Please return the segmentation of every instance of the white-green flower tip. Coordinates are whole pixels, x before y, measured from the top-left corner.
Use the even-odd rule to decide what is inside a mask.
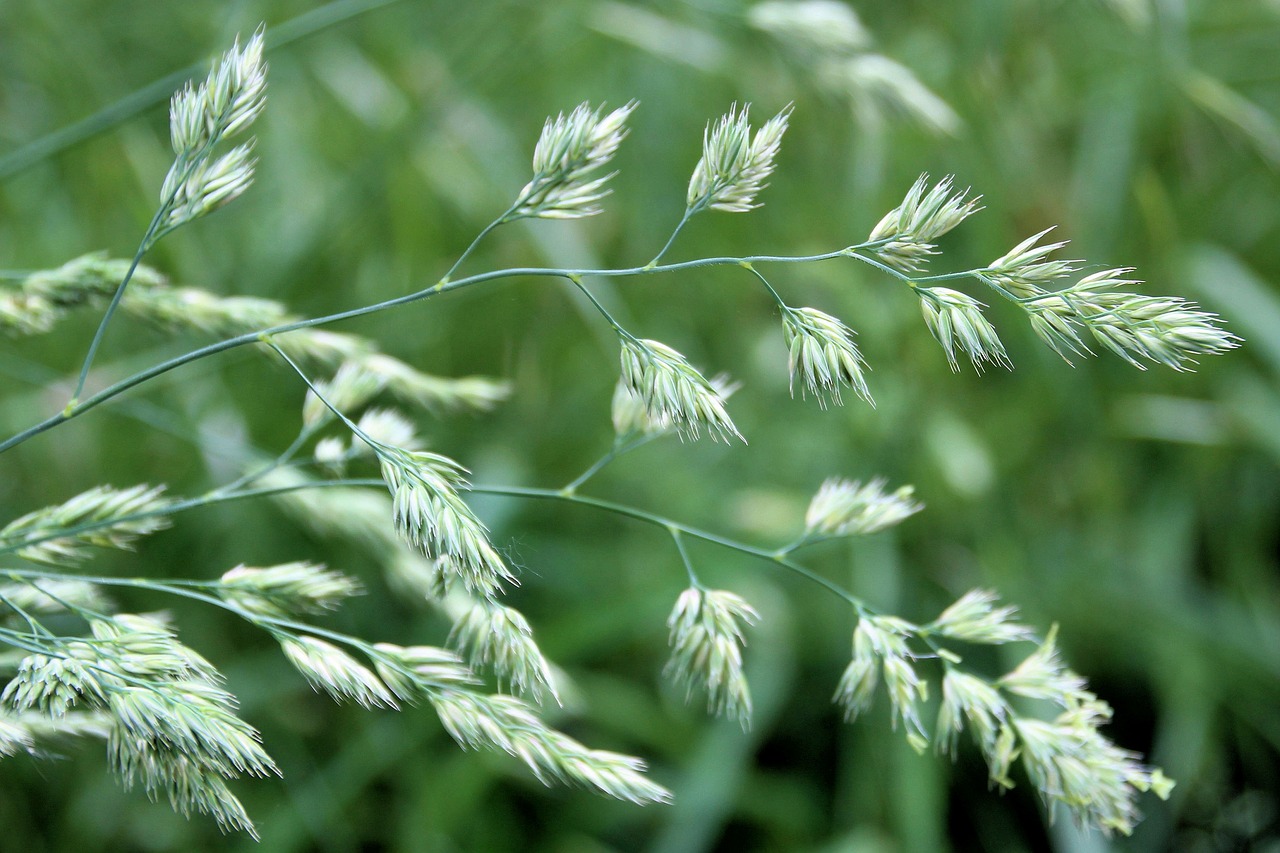
[[[918,632],[917,627],[895,617],[870,616],[860,619],[854,633],[852,659],[842,676],[832,700],[843,709],[846,720],[851,721],[870,708],[879,676],[882,671],[894,711],[894,726],[901,720],[914,746],[927,741],[927,735],[919,717],[918,706],[927,696],[926,683],[919,678],[910,661],[914,658],[906,642]]]
[[[976,589],[967,593],[946,609],[928,628],[932,631],[947,637],[973,643],[986,644],[1001,644],[1031,640],[1034,635],[1031,629],[1014,621],[1018,608],[1009,605],[997,607],[998,598],[993,591]]]
[[[352,700],[366,708],[377,707],[396,708],[397,704],[390,690],[372,670],[335,645],[315,637],[300,635],[281,636],[280,645],[287,659],[316,689],[328,693],[335,701]]]
[[[262,58],[264,30],[260,27],[242,47],[238,38],[233,46],[214,66],[206,80],[198,85],[188,84],[173,95],[170,108],[170,132],[172,145],[177,157],[164,182],[160,197],[169,205],[167,217],[161,222],[152,240],[233,201],[249,187],[253,179],[255,161],[251,157],[253,139],[214,159],[214,150],[221,142],[240,133],[250,126],[265,107],[266,75],[267,67]]]
[[[671,792],[644,777],[644,762],[632,757],[602,750],[593,750],[545,724],[526,703],[515,697],[504,695],[483,695],[472,691],[444,690],[432,696],[431,701],[447,731],[464,747],[499,749],[524,763],[539,780],[549,785],[556,781],[577,783],[611,797],[640,805],[671,802]]]
[[[461,580],[469,592],[484,598],[492,598],[501,592],[503,584],[515,584],[516,580],[502,558],[489,542],[487,530],[459,495],[457,490],[466,488],[465,470],[452,459],[433,453],[380,446],[375,448],[381,463],[382,475],[393,497],[395,527],[402,539],[428,557],[439,560]]]
[[[164,486],[137,485],[126,489],[98,486],[72,498],[65,503],[40,509],[12,521],[0,531],[0,546],[13,549],[25,559],[54,566],[72,566],[88,558],[93,548],[130,549],[137,539],[168,527],[171,521],[162,512],[171,503],[163,496]],[[80,528],[80,532],[63,535],[54,535],[69,528]]]
[[[235,715],[235,698],[220,686],[221,676],[207,661],[179,642],[171,629],[155,618],[124,614],[90,621],[93,640],[73,640],[62,644],[58,656],[38,654],[24,658],[0,700],[19,712],[34,709],[59,719],[71,716],[72,707],[103,712],[109,762],[128,788],[140,782],[150,797],[165,796],[183,815],[195,811],[212,815],[223,829],[247,831],[256,838],[254,826],[226,782],[242,775],[264,776],[280,772],[261,746],[259,733]]]
[[[738,112],[735,104],[717,123],[709,123],[704,134],[703,155],[694,170],[687,193],[687,208],[693,212],[708,208],[730,212],[745,212],[759,206],[755,201],[757,195],[767,185],[763,182],[773,171],[782,136],[786,131],[791,110],[790,105],[767,121],[753,136],[749,120],[749,105]]]
[[[217,591],[223,599],[253,614],[271,617],[291,617],[299,615],[319,613],[336,608],[347,598],[361,593],[361,586],[356,580],[345,575],[308,562],[294,562],[263,568],[239,566],[228,571],[221,577]]]
[[[584,102],[567,115],[561,113],[554,119],[548,118],[535,148],[532,165],[534,177],[521,191],[519,204],[513,212],[513,216],[559,219],[577,219],[598,214],[602,210],[597,203],[611,192],[604,187],[613,174],[595,175],[596,171],[609,163],[628,132],[625,121],[639,104],[633,101],[606,114],[603,107],[592,108]]]
[[[165,229],[170,230],[204,216],[236,199],[252,184],[256,162],[251,156],[253,145],[252,141],[235,147],[217,159],[204,159],[195,163],[187,170],[171,169],[160,192],[163,199],[173,198],[168,216],[164,223]]]
[[[813,308],[785,308],[782,315],[788,350],[792,394],[798,379],[803,394],[815,396],[824,407],[828,398],[838,405],[842,404],[841,388],[850,388],[858,397],[875,406],[864,376],[868,368],[853,339],[854,333],[837,318]]]
[[[885,492],[886,480],[877,478],[867,483],[831,478],[824,482],[812,499],[806,513],[806,536],[839,537],[871,534],[894,526],[923,509],[923,505],[914,499],[914,487],[905,485],[892,492]]]
[[[689,588],[681,594],[668,620],[672,655],[665,670],[676,682],[684,685],[691,691],[696,687],[706,690],[709,712],[737,719],[745,729],[749,726],[752,709],[749,687],[743,671],[742,649],[745,644],[742,627],[755,624],[759,619],[758,613],[741,597],[727,591]]]
[[[525,617],[517,610],[488,601],[476,601],[455,623],[451,637],[452,643],[474,664],[491,666],[498,678],[518,693],[539,701],[544,690],[559,704],[560,700],[555,689],[551,666],[534,641],[531,627]]]
[[[1012,368],[1011,362],[993,326],[982,313],[983,304],[967,294],[944,287],[917,287],[915,291],[919,297],[923,316],[930,331],[942,347],[952,371],[959,371],[958,351],[968,356],[975,369],[981,372],[986,363]]]
[[[648,423],[659,428],[669,424],[691,439],[697,439],[704,429],[713,440],[743,439],[727,413],[724,394],[690,365],[680,353],[657,341],[628,338],[623,338],[621,350],[621,382],[642,403]],[[621,416],[615,408],[615,425]]]
[[[197,156],[203,150],[223,139],[232,137],[247,128],[262,111],[265,105],[266,77],[267,67],[263,60],[264,29],[260,27],[242,47],[238,36],[230,50],[217,62],[206,80],[197,86],[189,84],[175,94],[171,102],[170,115],[171,139],[175,153],[181,157]]]
[[[1097,343],[1136,367],[1145,369],[1143,360],[1181,371],[1192,370],[1199,356],[1221,354],[1239,346],[1242,339],[1223,328],[1221,317],[1179,297],[1149,296],[1119,290],[1140,283],[1125,277],[1132,269],[1119,268],[1099,271],[1083,278],[1070,287],[1051,292],[1039,291],[1022,302],[1034,330],[1041,339],[1070,363],[1072,357],[1091,353],[1079,334],[1081,329],[1088,329]]]
[[[873,250],[887,264],[907,274],[922,270],[928,257],[937,254],[935,240],[953,229],[978,210],[980,197],[967,198],[969,189],[954,191],[953,176],[947,176],[932,187],[928,188],[928,174],[922,174],[907,193],[900,205],[884,216],[871,233],[869,240],[875,242],[886,241]]]

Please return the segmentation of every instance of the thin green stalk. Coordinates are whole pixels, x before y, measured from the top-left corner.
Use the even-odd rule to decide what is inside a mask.
[[[744,262],[743,267],[757,277],[776,302],[781,310],[785,312],[790,309],[768,280],[752,265]]]
[[[261,343],[267,337],[355,318],[423,300],[439,294],[484,282],[520,276],[562,278],[571,276],[626,277],[670,272],[714,266],[741,265],[745,263],[802,263],[836,259],[848,256],[848,249],[806,256],[782,256],[714,257],[657,266],[619,269],[567,269],[527,267],[510,268],[477,274],[384,301],[315,318],[299,320],[223,340],[170,359],[118,382],[82,401],[12,436],[0,444],[1,453],[80,415],[144,382],[191,362],[251,343]]]
[[[916,287],[916,280],[892,267],[851,248],[846,251],[846,256],[867,264],[913,287]]]
[[[597,460],[581,474],[560,490],[564,495],[573,495],[579,487],[586,483],[589,479],[618,457],[620,451],[616,443],[613,448]]]
[[[584,294],[597,310],[614,329],[618,335],[636,342],[636,338],[617,322],[602,304],[585,286],[582,282],[580,276],[573,274],[565,276]]]
[[[132,260],[129,268],[115,292],[97,328],[81,368],[75,389],[64,411],[69,412],[75,408],[86,383],[89,372],[106,330],[123,297],[125,291],[159,227],[163,218],[168,216],[178,189],[175,188],[154,215]]]
[[[686,224],[695,213],[694,209],[686,207],[685,211],[680,221],[675,228],[666,243],[657,254],[646,266],[650,268],[654,267],[659,263],[661,259],[672,246]]]
[[[830,580],[773,552],[743,543],[631,506],[578,495],[567,494],[554,490],[508,486],[471,486],[470,491],[477,493],[565,501],[592,507],[637,520],[671,531],[699,539],[770,562],[821,586],[850,604],[860,614],[873,612],[861,600]]]
[[[499,217],[485,226],[455,261],[445,274],[441,277],[436,286],[440,287],[448,283],[455,272],[470,256],[485,237],[498,227],[512,221],[512,215],[526,199],[522,196]]]
[[[215,495],[234,492],[255,481],[290,463],[293,458],[318,430],[319,425],[310,425],[303,428],[288,447],[272,461],[267,463],[257,470],[247,473],[233,482],[226,484],[211,491],[207,495]]]
[[[621,442],[616,439],[612,448],[604,455],[589,467],[580,475],[560,490],[564,493],[570,495],[574,494],[578,488],[584,484],[592,477],[617,458],[639,448],[661,436],[661,432],[641,436],[641,437],[629,442]]]
[[[678,551],[692,587],[699,589],[704,589],[693,568],[691,560],[683,541],[681,532],[678,528],[669,527],[668,531]]]
[[[52,637],[52,633],[31,614],[15,603],[7,596],[0,594],[0,602],[18,614],[27,624],[33,637],[47,636]],[[30,582],[10,574],[11,579],[26,583]]]

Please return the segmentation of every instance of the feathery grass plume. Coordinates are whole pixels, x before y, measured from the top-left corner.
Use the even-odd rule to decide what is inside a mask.
[[[177,288],[164,286],[138,287],[137,273],[122,303],[122,308],[130,314],[165,329],[182,331],[195,330],[217,337],[236,336],[282,324],[295,318],[277,301],[255,297],[218,295],[196,288],[185,287]]]
[[[985,275],[1016,298],[1027,298],[1045,294],[1042,284],[1063,278],[1078,270],[1079,259],[1071,260],[1048,260],[1047,256],[1067,245],[1069,241],[1062,241],[1040,245],[1040,240],[1054,229],[1050,227],[1024,240],[1003,256],[992,262],[985,271]]]
[[[63,503],[37,510],[12,521],[0,531],[0,549],[15,551],[25,559],[54,566],[72,566],[88,558],[91,548],[130,549],[137,539],[168,527],[171,522],[161,513],[171,502],[163,498],[164,486],[137,485],[126,489],[97,486]]]
[[[71,260],[54,269],[34,272],[24,278],[13,288],[0,293],[0,328],[9,334],[26,335],[48,331],[69,310],[83,304],[109,298],[129,270],[129,262],[108,259],[105,252],[94,252]],[[145,287],[163,281],[163,277],[151,269],[140,265],[133,276]]]
[[[875,406],[864,376],[867,365],[853,339],[854,332],[836,318],[814,308],[786,309],[781,313],[788,346],[792,394],[798,377],[802,384],[802,394],[813,394],[825,408],[827,396],[838,405],[842,404],[840,386],[850,387],[857,396]]]
[[[904,273],[923,271],[927,257],[937,254],[935,240],[953,229],[978,210],[980,197],[967,198],[969,190],[953,191],[954,176],[947,176],[928,190],[928,174],[922,174],[912,186],[898,207],[886,214],[870,233],[869,242],[888,241],[873,250],[888,265]]]
[[[467,748],[487,747],[502,750],[525,764],[547,786],[556,781],[573,782],[594,789],[608,796],[640,805],[670,802],[671,792],[644,777],[644,763],[636,758],[612,752],[591,749],[545,724],[525,702],[508,695],[485,695],[465,690],[452,689],[437,691],[429,697],[445,727],[458,743]]]
[[[171,140],[175,154],[181,157],[194,157],[223,139],[232,137],[249,126],[265,107],[266,67],[263,61],[264,28],[260,27],[241,48],[238,35],[232,47],[212,69],[206,80],[197,86],[189,83],[173,96],[170,109]]]
[[[361,585],[353,578],[308,562],[293,562],[262,568],[240,565],[222,574],[217,589],[218,595],[228,602],[256,615],[272,617],[289,617],[300,614],[314,614],[335,609],[347,598],[362,593]]]
[[[1144,370],[1141,358],[1182,371],[1189,371],[1196,362],[1196,356],[1220,354],[1240,346],[1240,338],[1222,328],[1220,317],[1178,297],[1145,296],[1117,290],[1140,282],[1123,277],[1133,269],[1117,268],[1090,274],[1068,288],[1025,300],[1020,304],[1027,312],[1037,335],[1070,363],[1069,356],[1089,352],[1077,333],[1077,327],[1087,328],[1098,342],[1134,366]]]
[[[991,590],[974,589],[968,592],[947,608],[933,622],[926,626],[928,631],[951,638],[973,643],[988,644],[1002,644],[1034,639],[1034,633],[1029,627],[1013,621],[1017,614],[1017,608],[1013,606],[995,607],[999,597]]]
[[[92,649],[86,649],[84,643],[76,641],[68,645],[67,657],[39,654],[28,655],[20,661],[15,677],[8,683],[0,697],[0,701],[17,711],[37,709],[55,719],[65,716],[71,708],[79,705],[91,708],[105,707],[107,688],[103,683],[104,674],[96,667],[73,655],[80,653],[92,658]]]
[[[603,106],[593,109],[586,103],[579,105],[567,116],[562,112],[554,119],[548,118],[535,148],[532,164],[534,177],[521,191],[518,204],[511,216],[559,219],[575,219],[599,214],[603,209],[596,203],[611,192],[604,187],[613,173],[593,178],[589,174],[609,163],[628,132],[625,121],[638,105],[635,100],[605,115]]]
[[[967,722],[975,741],[989,764],[995,764],[997,743],[1002,729],[1011,717],[1011,710],[997,689],[982,679],[959,670],[953,666],[947,666],[942,682],[942,699],[935,731],[940,749],[954,757],[958,735]],[[1006,777],[996,778],[993,773],[993,781],[1000,783],[1008,782]]]
[[[748,12],[748,21],[754,27],[767,33],[792,47],[812,54],[819,59],[827,55],[855,53],[871,46],[871,37],[853,10],[846,4],[837,0],[800,0],[796,2],[781,0],[770,0],[753,5]]]
[[[620,377],[616,384],[611,403],[611,418],[615,433],[620,438],[638,435],[655,436],[675,428],[669,418],[654,419],[646,407],[644,400],[630,389],[624,377]],[[728,374],[721,373],[711,378],[708,383],[724,403],[739,389],[740,384],[732,381]]]
[[[377,707],[397,708],[397,704],[390,691],[374,672],[345,651],[330,643],[312,636],[296,635],[281,635],[279,641],[287,659],[317,690],[325,690],[337,703],[349,698],[366,708]]]
[[[490,665],[499,679],[519,693],[539,702],[544,689],[559,705],[560,700],[555,688],[551,667],[534,640],[532,630],[526,618],[517,610],[486,600],[478,600],[455,622],[449,641],[475,665]]]
[[[13,608],[36,614],[66,613],[68,609],[78,608],[98,612],[109,611],[112,607],[110,600],[105,596],[99,586],[84,581],[55,578],[47,578],[37,582],[18,582],[0,585],[0,600]]]
[[[92,653],[109,659],[117,670],[133,676],[193,679],[214,683],[221,682],[221,676],[212,664],[193,650],[178,641],[176,632],[168,625],[164,614],[119,614],[109,618],[91,620],[90,627],[94,638],[108,647]]]
[[[729,212],[746,212],[761,205],[755,203],[756,195],[767,186],[764,181],[773,171],[782,136],[787,129],[791,106],[785,108],[766,122],[752,137],[748,105],[739,114],[736,104],[716,123],[708,123],[704,136],[703,155],[692,174],[687,195],[687,209],[693,213],[708,208]]]
[[[252,184],[254,163],[250,156],[254,143],[253,138],[215,159],[214,150],[224,140],[245,130],[265,107],[266,66],[262,59],[264,30],[260,28],[242,48],[239,39],[214,67],[205,81],[197,86],[189,83],[173,95],[170,110],[170,135],[176,157],[162,185],[163,218],[144,244],[144,250],[170,231],[205,215],[237,198]]]
[[[1084,678],[1066,667],[1056,646],[1057,628],[1055,624],[1037,649],[1020,663],[1013,671],[1001,677],[996,684],[1003,689],[1028,698],[1049,700],[1065,708],[1076,705],[1085,705],[1097,702],[1097,697],[1086,689],[1087,685]]]
[[[487,530],[458,494],[458,489],[466,488],[465,471],[458,463],[444,456],[424,451],[412,451],[386,446],[375,446],[381,465],[382,477],[393,497],[395,529],[404,540],[428,557],[445,560],[444,566],[452,570],[470,593],[486,598],[492,598],[499,594],[504,583],[516,584],[516,580],[488,539]]]
[[[994,328],[982,313],[983,303],[966,294],[948,288],[918,286],[913,289],[919,297],[923,316],[930,331],[943,348],[949,365],[953,371],[959,371],[956,349],[968,355],[975,369],[981,373],[985,361],[1011,369],[1012,365]]]
[[[252,141],[235,147],[217,159],[202,160],[190,167],[189,171],[172,171],[161,191],[162,199],[173,199],[169,213],[163,225],[166,232],[202,217],[238,198],[252,184],[256,160],[251,157],[253,145]]]
[[[840,61],[826,64],[819,70],[827,88],[844,90],[852,101],[854,110],[861,123],[873,129],[885,124],[885,118],[899,118],[913,123],[922,129],[936,135],[955,135],[962,123],[960,117],[944,100],[931,90],[905,65],[882,54],[869,52]]]
[[[842,708],[846,721],[851,722],[870,707],[877,682],[877,662],[883,674],[893,710],[893,722],[895,729],[899,720],[903,722],[909,742],[919,751],[927,744],[927,735],[919,716],[918,706],[926,697],[926,686],[909,662],[914,656],[907,645],[907,639],[919,635],[919,628],[904,620],[888,616],[864,616],[859,621],[854,633],[852,661],[841,676],[833,701]]]
[[[1098,731],[1099,720],[1089,707],[1067,709],[1051,722],[1014,716],[1010,723],[1018,737],[1023,765],[1032,783],[1040,792],[1052,814],[1057,805],[1063,805],[1082,826],[1097,826],[1106,834],[1116,831],[1129,835],[1140,818],[1135,800],[1138,792],[1151,791],[1166,800],[1174,784],[1158,769],[1141,765],[1138,754],[1118,747]]]
[[[372,647],[376,653],[372,658],[378,675],[395,696],[406,702],[415,703],[438,692],[479,684],[479,680],[455,652],[438,647],[424,646],[403,647],[386,643],[379,643]]]
[[[108,760],[128,788],[140,780],[149,795],[164,792],[175,809],[187,815],[192,809],[210,814],[225,828],[253,831],[252,824],[223,780],[245,775],[263,776],[280,771],[261,747],[259,733],[235,715],[235,698],[216,684],[222,677],[206,660],[178,642],[172,630],[153,617],[124,614],[89,622],[95,639],[62,642],[56,654],[35,654],[24,658],[0,700],[18,711],[36,708],[55,719],[62,719],[73,706],[107,710],[109,717]]]
[[[107,739],[109,765],[120,775],[126,790],[140,782],[150,798],[163,792],[175,810],[187,816],[192,810],[212,816],[223,830],[244,831],[257,838],[253,823],[224,780],[246,775],[263,776],[280,772],[259,745],[259,733],[235,716],[235,701],[232,695],[203,681],[161,681],[147,686],[124,685],[112,691],[108,704],[115,723]]]
[[[745,441],[728,415],[721,392],[687,362],[680,353],[660,342],[624,337],[621,346],[621,382],[642,401],[649,421],[654,424],[671,424],[684,436],[696,440],[704,427],[712,440],[728,441],[732,436]]]
[[[736,718],[745,729],[749,727],[752,709],[749,687],[743,671],[742,649],[745,644],[743,625],[755,625],[760,616],[745,600],[731,592],[690,587],[681,594],[668,619],[672,655],[665,669],[666,673],[691,692],[696,686],[706,689],[708,712]]]
[[[445,378],[424,373],[393,357],[377,352],[371,352],[359,360],[360,367],[379,380],[382,387],[402,401],[416,403],[431,411],[462,411],[481,412],[490,410],[510,395],[510,383],[477,376],[454,378]]]
[[[871,534],[891,527],[922,510],[924,505],[913,499],[914,489],[911,485],[903,486],[891,493],[885,492],[886,480],[878,478],[866,483],[829,477],[822,485],[812,499],[806,513],[806,536],[839,537]]]

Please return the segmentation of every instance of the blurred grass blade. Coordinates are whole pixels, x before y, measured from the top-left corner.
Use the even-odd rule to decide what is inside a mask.
[[[209,62],[202,60],[145,85],[95,113],[33,141],[0,158],[0,180],[5,180],[48,158],[71,148],[126,121],[153,106],[166,102],[181,83],[206,71]],[[396,3],[401,0],[337,0],[331,3],[298,16],[272,29],[272,48],[279,48],[365,13]]]

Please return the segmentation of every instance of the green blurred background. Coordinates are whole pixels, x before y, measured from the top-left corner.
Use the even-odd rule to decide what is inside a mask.
[[[258,125],[259,180],[242,201],[160,243],[148,260],[181,284],[278,299],[311,315],[389,298],[432,282],[527,179],[528,158],[544,117],[582,102],[640,102],[604,215],[585,222],[513,225],[483,244],[470,269],[526,264],[631,266],[652,256],[678,218],[706,120],[750,101],[761,119],[794,100],[795,114],[764,207],[750,215],[705,214],[684,233],[671,256],[829,251],[861,240],[923,170],[974,187],[988,208],[945,239],[937,271],[979,266],[1048,225],[1095,265],[1135,265],[1149,292],[1184,295],[1223,315],[1247,345],[1188,374],[1136,370],[1108,356],[1070,368],[1039,343],[1013,308],[990,309],[1017,370],[952,374],[904,288],[852,262],[775,270],[772,279],[790,302],[834,312],[859,331],[878,405],[828,409],[788,397],[782,333],[771,301],[739,271],[713,271],[594,286],[632,332],[671,344],[709,372],[728,371],[744,384],[730,405],[749,447],[659,441],[608,468],[587,490],[767,546],[787,541],[825,476],[912,482],[929,509],[889,535],[813,549],[808,563],[884,610],[924,621],[972,585],[992,586],[1042,628],[1057,622],[1068,659],[1118,711],[1109,733],[1180,780],[1169,804],[1143,798],[1147,818],[1132,838],[1110,841],[1046,822],[1031,792],[989,793],[976,755],[918,757],[890,729],[885,707],[848,726],[828,701],[848,657],[852,615],[829,594],[731,552],[695,546],[692,556],[708,583],[742,593],[764,614],[747,650],[758,715],[750,734],[711,719],[662,680],[666,615],[685,582],[678,557],[662,532],[578,507],[483,498],[475,503],[525,578],[512,597],[577,691],[558,724],[590,744],[646,756],[677,805],[636,809],[574,790],[544,789],[508,759],[460,752],[427,709],[377,713],[332,705],[291,672],[269,639],[216,613],[143,596],[118,596],[125,608],[173,607],[184,639],[220,666],[286,777],[235,785],[263,834],[260,846],[120,790],[97,744],[72,744],[52,763],[12,757],[0,764],[0,848],[16,850],[657,850],[1280,850],[1280,387],[1280,4],[1272,0],[958,0],[948,3],[865,0],[855,5],[879,52],[905,65],[955,113],[949,132],[852,98],[747,20],[747,6],[723,0],[508,2],[381,1],[332,4],[333,22],[270,52],[270,102]],[[61,150],[21,163],[23,147],[219,50],[265,20],[270,47],[314,4],[295,2],[164,3],[121,0],[0,0],[0,264],[41,269],[94,249],[128,257],[150,218],[170,156],[164,99]],[[581,299],[551,280],[511,280],[344,325],[423,369],[448,375],[487,374],[513,380],[514,397],[492,415],[422,421],[433,447],[463,461],[482,483],[560,486],[608,449],[617,345]],[[4,456],[0,501],[6,519],[103,483],[163,482],[191,494],[234,475],[219,443],[280,449],[296,434],[302,391],[295,378],[248,350],[192,365]],[[312,533],[271,503],[206,509],[95,571],[211,579],[232,566],[312,558],[361,577],[370,590],[328,622],[377,641],[443,643],[448,623],[427,606],[394,594],[361,544]],[[0,342],[0,424],[7,435],[60,408],[97,318],[84,313],[42,337]],[[192,346],[122,319],[108,338],[103,370],[115,376]]]

